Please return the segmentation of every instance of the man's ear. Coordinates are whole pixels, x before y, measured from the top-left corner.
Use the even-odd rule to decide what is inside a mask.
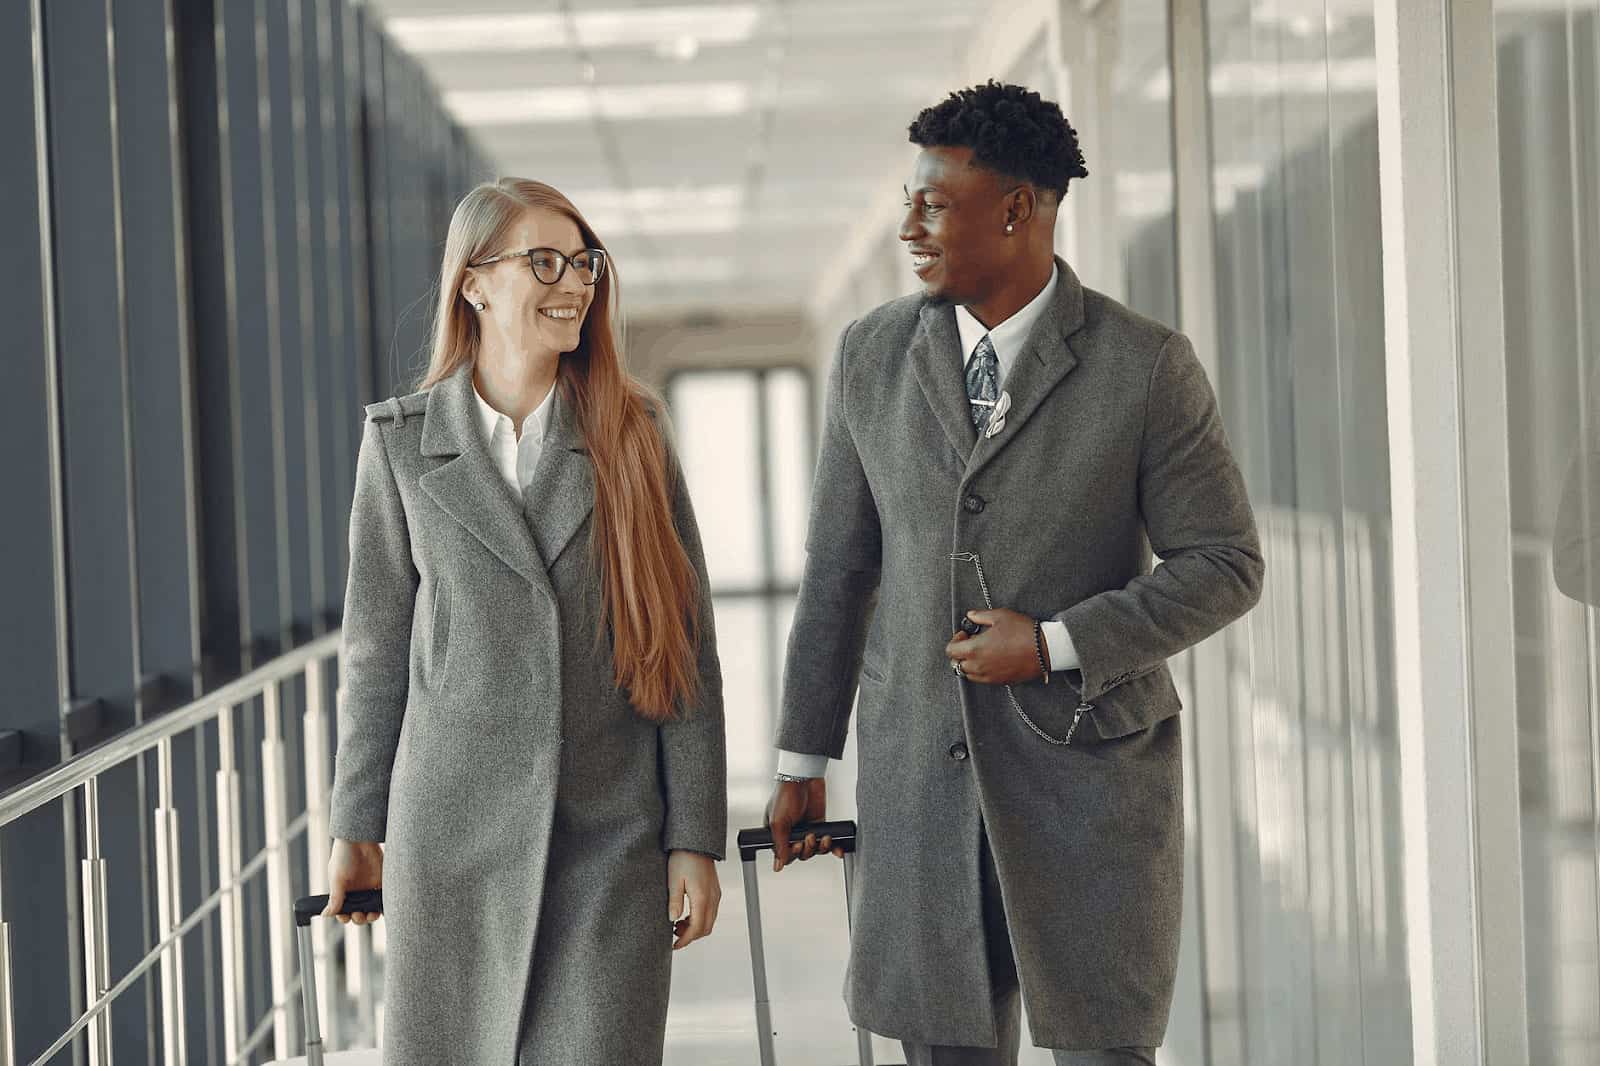
[[[1040,205],[1037,192],[1032,186],[1024,184],[1014,189],[1007,195],[1006,208],[1006,222],[1019,225],[1026,222],[1039,212]]]

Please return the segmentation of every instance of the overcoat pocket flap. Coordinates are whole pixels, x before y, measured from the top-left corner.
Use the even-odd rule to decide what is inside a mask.
[[[1152,670],[1123,682],[1091,701],[1093,709],[1085,715],[1084,721],[1074,738],[1074,744],[1119,738],[1146,729],[1179,712],[1182,705],[1169,669],[1164,663]]]

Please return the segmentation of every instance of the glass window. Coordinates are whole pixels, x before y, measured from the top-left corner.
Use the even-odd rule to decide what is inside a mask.
[[[1600,937],[1595,926],[1600,909],[1600,830],[1595,811],[1600,734],[1594,606],[1600,603],[1600,409],[1595,308],[1600,301],[1600,67],[1600,4],[1555,2],[1541,5],[1497,4],[1496,21],[1511,510],[1528,1035],[1531,1062],[1561,1066],[1595,1062],[1600,1055]]]
[[[1206,853],[1218,847],[1233,854],[1233,885],[1205,857],[1206,975],[1211,1043],[1217,1061],[1256,1064],[1410,1062],[1410,1021],[1403,903],[1396,698],[1391,653],[1389,498],[1374,39],[1371,11],[1347,6],[1298,13],[1240,0],[1213,0],[1207,10],[1218,321],[1216,390],[1256,508],[1268,570],[1262,603],[1245,622],[1228,630],[1230,817],[1205,816]],[[1222,708],[1201,708],[1205,722]]]
[[[680,456],[702,536],[714,596],[719,652],[724,673],[730,800],[736,819],[758,816],[769,794],[772,748],[786,643],[802,568],[813,462],[811,378],[796,367],[746,370],[695,370],[674,374],[667,389]]]

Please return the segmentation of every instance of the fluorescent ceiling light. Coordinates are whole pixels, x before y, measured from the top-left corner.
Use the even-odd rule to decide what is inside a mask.
[[[692,40],[694,51],[706,45],[726,45],[747,42],[754,34],[760,11],[754,4],[735,4],[578,11],[569,17],[560,13],[498,14],[398,17],[386,20],[384,26],[401,48],[415,55],[458,52],[509,52],[585,48],[661,47],[683,51]]]
[[[616,120],[723,116],[743,113],[751,108],[751,87],[739,82],[704,82],[495,90],[459,90],[444,93],[445,106],[464,125],[484,125],[584,121],[597,116]]]
[[[735,232],[743,220],[744,189],[740,186],[724,184],[703,186],[659,186],[628,189],[601,188],[575,191],[569,195],[604,241],[620,236],[647,235],[652,236]]]

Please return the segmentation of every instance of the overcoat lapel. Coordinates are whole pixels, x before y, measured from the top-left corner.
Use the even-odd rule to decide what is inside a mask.
[[[521,500],[514,496],[494,464],[476,421],[470,365],[465,365],[433,386],[424,417],[422,455],[434,457],[450,457],[448,461],[420,476],[419,485],[448,514],[470,532],[509,567],[545,593],[554,603],[555,593],[523,513]]]
[[[1078,363],[1068,340],[1084,323],[1083,287],[1069,266],[1058,257],[1056,263],[1059,275],[1054,297],[1034,325],[1022,350],[1002,383],[1002,391],[1011,395],[1011,405],[1002,428],[992,437],[979,438],[970,454],[965,478],[971,478],[1005,448],[1050,393]]]
[[[558,394],[555,399],[542,451],[527,492],[531,502],[528,508],[529,522],[541,556],[547,565],[553,565],[593,509],[595,488],[592,463],[573,412],[564,395]]]
[[[967,464],[977,437],[972,421],[960,356],[961,346],[953,304],[926,302],[919,313],[920,322],[907,353],[928,402],[962,464]]]

